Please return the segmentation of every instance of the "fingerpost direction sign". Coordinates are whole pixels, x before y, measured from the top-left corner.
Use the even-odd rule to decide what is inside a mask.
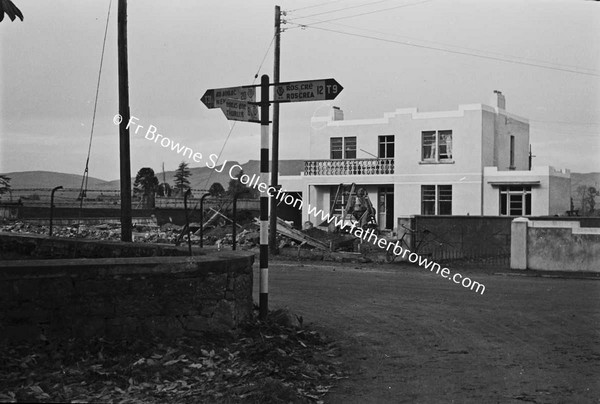
[[[258,106],[254,103],[249,102],[236,99],[227,99],[222,103],[221,102],[220,107],[223,112],[228,120],[233,120],[251,122],[260,122],[259,119]]]
[[[273,102],[299,102],[310,101],[331,100],[336,98],[343,88],[335,79],[330,79],[299,81],[274,84],[274,97]]]
[[[239,87],[233,87],[207,90],[201,98],[201,100],[209,109],[221,107],[228,99],[232,99],[250,102],[256,102],[256,91],[255,86],[241,86]]]

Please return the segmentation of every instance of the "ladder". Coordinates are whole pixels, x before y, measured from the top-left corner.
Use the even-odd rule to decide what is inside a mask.
[[[344,222],[346,221],[357,222],[361,228],[377,228],[377,223],[375,213],[376,213],[371,201],[365,188],[357,188],[356,183],[351,183],[347,202],[342,208],[342,212],[341,217]],[[342,196],[344,192],[344,184],[340,184],[337,189],[332,208],[336,205],[338,201]]]

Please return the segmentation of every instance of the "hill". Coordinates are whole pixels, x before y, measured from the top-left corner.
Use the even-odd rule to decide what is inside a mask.
[[[190,168],[191,176],[189,177],[191,189],[208,189],[214,182],[220,182],[226,190],[230,180],[229,171],[234,164],[240,165],[245,173],[250,175],[260,173],[259,161],[255,160],[251,160],[243,164],[233,161],[227,161],[225,167],[222,169],[222,163],[213,169],[206,167],[200,167]],[[279,165],[279,175],[299,175],[304,169],[304,160],[280,160]],[[104,183],[99,189],[119,189],[120,180],[115,180]],[[173,184],[174,180],[175,171],[166,171],[164,175],[168,183]],[[161,183],[163,181],[163,173],[157,170],[156,175]],[[232,170],[235,174],[240,169],[236,167]],[[223,169],[220,173],[216,171]]]
[[[50,189],[59,185],[65,188],[81,188],[82,175],[43,171],[28,171],[26,172],[12,172],[4,174],[10,178],[11,189]],[[224,169],[219,173],[222,167],[218,165],[214,170],[207,167],[196,167],[190,169],[191,173],[190,181],[192,189],[208,189],[213,182],[220,182],[226,189],[230,179],[229,170],[235,164],[241,165],[246,174],[260,174],[259,161],[251,160],[243,164],[233,161],[227,161]],[[280,160],[279,165],[280,175],[299,175],[304,168],[304,160]],[[95,178],[89,176],[88,183],[88,189],[109,190],[118,190],[120,186],[120,180],[107,181]],[[166,182],[173,184],[175,171],[165,171]],[[163,174],[159,171],[155,171],[160,183],[163,181]],[[237,166],[233,171],[237,173]],[[134,176],[132,183],[136,180]]]
[[[10,184],[12,189],[50,189],[60,185],[64,188],[81,188],[82,177],[81,175],[61,173],[48,171],[27,171],[25,172],[12,172],[3,174],[11,179]],[[107,181],[91,177],[88,178],[88,188],[93,189],[102,187]]]

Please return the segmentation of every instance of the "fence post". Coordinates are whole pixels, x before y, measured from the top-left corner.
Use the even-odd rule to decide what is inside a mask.
[[[58,186],[54,188],[53,188],[51,192],[50,214],[49,229],[49,235],[51,238],[53,231],[53,224],[54,204],[54,195],[56,191],[63,188],[62,186]]]
[[[527,235],[529,219],[522,217],[514,219],[511,223],[511,242],[510,265],[511,269],[516,269],[527,270]]]

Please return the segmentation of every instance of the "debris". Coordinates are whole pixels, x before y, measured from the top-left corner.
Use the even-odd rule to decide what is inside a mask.
[[[126,340],[88,339],[73,339],[60,344],[51,341],[47,344],[35,343],[10,347],[0,351],[0,402],[109,402],[154,403],[174,402],[183,403],[210,402],[316,402],[323,400],[333,385],[345,376],[338,370],[340,352],[336,344],[313,330],[298,327],[291,323],[296,316],[286,310],[278,310],[270,313],[265,322],[255,318],[244,326],[238,337],[209,336],[175,339],[140,339],[132,343]],[[24,360],[28,363],[25,368],[21,366]]]

